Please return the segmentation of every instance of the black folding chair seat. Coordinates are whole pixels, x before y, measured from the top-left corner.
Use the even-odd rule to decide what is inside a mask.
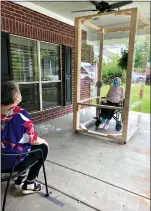
[[[1,174],[6,173],[10,174],[5,176],[6,177],[1,177],[1,182],[7,182],[4,194],[3,202],[2,207],[2,211],[6,210],[5,209],[6,201],[8,190],[10,183],[11,180],[16,178],[22,174],[36,164],[39,161],[37,161],[30,165],[26,168],[21,171],[21,172],[16,170],[16,167],[15,169],[18,160],[21,156],[30,154],[34,154],[35,152],[39,151],[41,152],[41,156],[43,164],[43,171],[45,183],[46,191],[46,195],[44,196],[48,197],[49,195],[47,181],[45,167],[43,156],[43,153],[41,149],[36,149],[38,150],[34,150],[29,152],[17,154],[13,153],[1,153],[1,157],[3,156],[7,156],[11,157],[12,156],[16,156],[16,158],[14,162],[14,164],[12,168],[13,169],[9,169],[3,170],[2,169]]]

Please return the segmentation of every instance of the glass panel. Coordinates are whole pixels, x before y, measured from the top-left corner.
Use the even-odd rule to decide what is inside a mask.
[[[43,109],[44,109],[57,106],[60,105],[61,105],[61,83],[59,82],[57,83],[50,83],[42,84],[42,97]]]
[[[147,86],[146,81],[148,72],[147,69],[147,61],[148,57],[149,41],[150,39],[148,34],[139,34],[139,31],[136,32],[135,45],[135,55],[134,66],[132,74],[131,94],[130,105],[128,132],[128,137],[131,137],[141,125],[142,117],[143,117],[142,112],[145,113],[150,113],[150,88]]]
[[[61,80],[61,75],[60,58],[60,46],[41,42],[40,46],[41,50],[40,49],[41,57],[41,77],[42,81],[46,81]]]
[[[22,100],[21,105],[22,107],[28,110],[28,112],[31,112],[40,110],[39,105],[40,105],[39,100],[39,84],[21,84],[19,85],[21,92],[22,96]]]
[[[38,73],[37,46],[37,45],[36,41],[31,40],[17,37],[10,36],[11,50],[12,68],[13,73],[13,77],[15,81],[20,82],[24,82],[35,81],[39,80]]]
[[[100,108],[97,110],[99,114],[97,117],[98,118],[93,118],[96,117],[96,107],[92,106],[86,106],[82,108],[80,110],[80,120],[79,124],[80,128],[81,129],[85,131],[89,131],[87,132],[92,133],[98,132],[97,133],[98,136],[100,132],[100,135],[103,134],[106,136],[108,135],[112,135],[114,137],[118,135],[119,136],[123,135],[122,134],[122,123],[121,125],[122,117],[122,112],[119,110],[107,110],[111,112],[113,111],[113,117],[110,121],[109,123],[109,127],[108,129],[100,128],[101,122],[101,117],[98,116],[101,115],[101,112],[104,112],[105,109],[102,109]],[[117,126],[117,122],[118,120],[119,124]]]

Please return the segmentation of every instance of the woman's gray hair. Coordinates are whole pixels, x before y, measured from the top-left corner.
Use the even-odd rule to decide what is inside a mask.
[[[1,89],[1,105],[5,105],[5,106],[13,104],[16,98],[20,92],[19,85],[14,81],[8,81],[3,83],[2,82]]]

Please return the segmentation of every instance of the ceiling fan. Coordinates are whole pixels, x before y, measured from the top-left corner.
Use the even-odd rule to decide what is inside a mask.
[[[97,9],[87,10],[82,10],[76,11],[72,11],[72,13],[79,12],[83,12],[94,11],[98,11],[98,14],[112,11],[116,9],[118,9],[119,11],[120,7],[121,7],[125,6],[129,4],[133,3],[133,1],[123,1],[111,4],[107,3],[109,2],[101,1],[90,1],[90,3],[94,5],[96,8]]]

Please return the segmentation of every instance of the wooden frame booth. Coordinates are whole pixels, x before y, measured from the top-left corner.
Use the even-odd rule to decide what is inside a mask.
[[[150,23],[148,19],[141,14],[137,8],[131,8],[127,9],[118,11],[113,11],[105,13],[98,14],[86,16],[78,17],[75,20],[75,66],[74,89],[74,105],[73,126],[73,130],[76,132],[80,131],[88,134],[107,138],[116,140],[121,143],[124,144],[131,138],[133,134],[135,134],[139,127],[140,119],[140,115],[137,116],[137,122],[134,128],[129,132],[129,123],[131,114],[130,113],[132,107],[139,107],[141,112],[143,102],[141,99],[139,102],[135,103],[131,106],[130,104],[131,88],[132,75],[134,59],[135,43],[135,36],[137,31],[141,30],[146,31],[146,43],[149,44],[149,39],[148,41]],[[82,26],[85,25],[94,30],[99,37],[100,48],[97,75],[97,81],[102,82],[102,75],[103,53],[103,49],[104,35],[107,33],[125,32],[125,31],[129,32],[129,37],[128,58],[126,76],[125,92],[125,96],[124,107],[118,107],[103,105],[100,104],[101,98],[103,97],[101,94],[101,87],[97,87],[97,95],[94,97],[81,100],[80,93],[80,85],[81,81],[80,76],[81,72],[82,44]],[[104,108],[117,110],[122,111],[123,119],[121,132],[117,134],[112,133],[108,134],[103,132],[102,130],[98,131],[89,129],[87,126],[90,123],[95,129],[94,123],[94,119],[92,118],[88,121],[80,123],[80,113],[83,108],[91,108],[91,107],[95,108],[95,113],[99,109]],[[128,27],[114,28],[108,28],[104,26],[99,26],[93,23],[93,20],[104,17],[107,18],[107,16],[112,18],[112,16],[121,16],[128,17],[130,21]],[[147,44],[146,47],[146,59],[148,52],[147,50],[148,46]],[[144,68],[146,68],[147,63],[147,59],[145,61]],[[141,84],[141,88],[143,88],[143,84]],[[92,100],[95,99],[96,103]]]

